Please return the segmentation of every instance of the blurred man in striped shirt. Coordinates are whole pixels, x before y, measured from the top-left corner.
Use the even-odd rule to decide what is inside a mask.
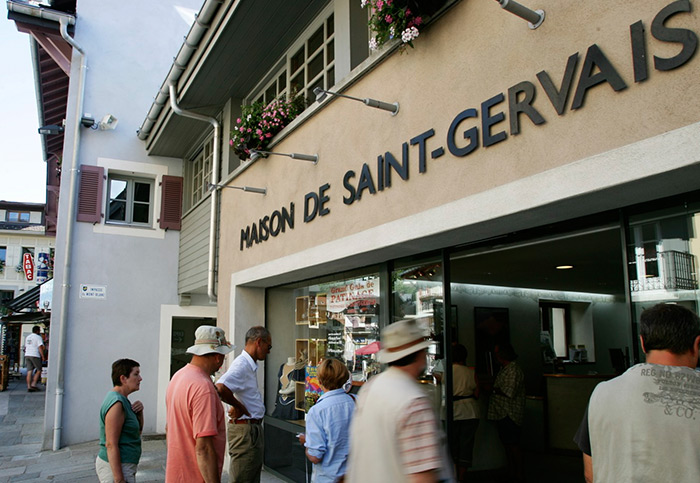
[[[386,371],[372,378],[359,392],[356,411],[351,428],[351,443],[347,479],[351,483],[366,483],[371,481],[394,482],[426,482],[453,481],[451,465],[447,456],[444,434],[438,427],[438,420],[430,400],[416,381],[426,366],[426,349],[431,343],[414,319],[398,321],[384,329],[381,335],[380,362],[390,365]]]

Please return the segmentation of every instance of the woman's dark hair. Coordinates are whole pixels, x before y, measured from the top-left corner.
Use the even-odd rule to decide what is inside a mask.
[[[643,311],[640,317],[640,334],[643,339],[645,351],[658,350],[666,350],[678,355],[684,354],[692,349],[696,338],[700,333],[700,320],[696,314],[680,305],[660,303]]]
[[[326,358],[319,364],[317,373],[319,382],[325,389],[329,391],[341,388],[349,378],[349,372],[346,366],[339,360],[335,358]]]
[[[130,359],[125,358],[115,361],[112,365],[112,373],[111,375],[114,386],[121,386],[120,376],[124,376],[128,378],[132,371],[133,367],[140,367],[139,363],[135,361]]]

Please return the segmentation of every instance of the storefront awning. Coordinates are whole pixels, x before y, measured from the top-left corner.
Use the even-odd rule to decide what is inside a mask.
[[[7,316],[0,318],[0,322],[8,324],[42,323],[49,325],[51,313],[42,311],[40,312],[31,312],[23,313]]]
[[[29,290],[9,301],[5,303],[5,307],[14,312],[20,312],[25,309],[38,309],[38,303],[40,299],[41,286],[53,279],[50,279],[45,282]]]

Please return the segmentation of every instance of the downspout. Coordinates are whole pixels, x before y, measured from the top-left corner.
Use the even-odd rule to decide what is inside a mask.
[[[210,123],[214,127],[212,171],[210,179],[211,179],[210,219],[208,273],[207,291],[210,302],[216,303],[217,299],[215,284],[216,282],[216,273],[215,269],[216,257],[216,230],[218,223],[218,212],[217,208],[218,202],[218,196],[220,188],[218,185],[219,181],[218,176],[219,170],[221,126],[217,119],[182,109],[177,105],[176,85],[171,81],[169,88],[170,105],[174,113],[180,116],[186,117]]]
[[[70,171],[68,209],[66,220],[66,252],[63,265],[61,304],[59,315],[59,326],[57,346],[57,379],[54,424],[53,433],[53,451],[60,449],[62,426],[62,411],[64,391],[64,372],[67,318],[70,284],[71,255],[74,220],[76,212],[76,196],[78,165],[78,153],[80,142],[80,121],[83,109],[86,66],[86,56],[83,50],[68,33],[68,19],[62,16],[59,20],[61,36],[80,54],[80,63],[76,101],[73,123],[73,141]]]

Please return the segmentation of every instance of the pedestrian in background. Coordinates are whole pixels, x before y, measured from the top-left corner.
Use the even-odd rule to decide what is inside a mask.
[[[25,344],[25,363],[27,371],[26,379],[28,392],[35,392],[39,390],[37,386],[38,382],[41,377],[42,369],[42,364],[45,359],[45,348],[43,339],[40,334],[41,330],[39,326],[34,326],[31,333],[26,337]]]
[[[230,459],[229,482],[234,483],[259,482],[263,463],[264,439],[262,423],[265,412],[264,402],[257,383],[257,362],[265,360],[272,346],[271,335],[265,327],[257,326],[249,329],[246,334],[244,350],[232,363],[226,372],[216,383],[216,387],[222,400],[230,405],[228,431],[228,447]]]
[[[191,362],[175,373],[168,386],[166,393],[166,437],[167,449],[166,472],[165,483],[183,483],[220,482],[226,446],[226,432],[224,411],[211,377],[222,365],[226,355],[234,349],[226,340],[224,330],[217,327],[205,325],[199,327],[195,332],[195,344],[186,350],[192,355]]]
[[[144,422],[143,415],[143,405],[140,401],[130,402],[127,396],[140,389],[141,378],[139,362],[129,359],[119,359],[112,364],[112,380],[114,387],[105,397],[100,410],[100,450],[96,459],[96,472],[101,483],[134,483],[141,452],[141,434]]]
[[[350,447],[349,434],[350,426],[355,406],[355,399],[345,391],[344,387],[349,377],[349,372],[346,366],[340,360],[333,358],[323,359],[317,370],[318,380],[323,393],[316,403],[308,412],[306,418],[306,434],[300,435],[300,441],[305,445],[307,458],[313,463],[312,483],[335,483],[345,475],[348,456]]]

